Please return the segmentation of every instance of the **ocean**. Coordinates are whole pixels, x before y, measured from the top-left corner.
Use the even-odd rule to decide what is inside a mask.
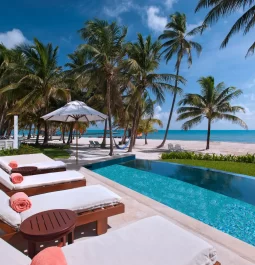
[[[220,142],[236,142],[251,143],[255,143],[255,130],[211,130],[211,141]],[[187,131],[179,130],[169,130],[168,135],[168,140],[175,140],[198,141],[206,141],[207,135],[207,130],[191,130]],[[83,135],[86,137],[97,137],[103,135],[103,130],[89,130]],[[163,139],[165,132],[164,130],[159,130],[156,132],[148,135],[148,139]],[[115,131],[115,136],[123,136],[123,130]]]
[[[234,142],[251,143],[255,143],[255,130],[211,130],[211,141],[220,142]],[[168,136],[167,140],[173,140],[196,141],[206,141],[207,135],[207,130],[191,130],[187,131],[179,130],[169,130]],[[88,130],[82,137],[103,137],[103,130]],[[159,130],[155,132],[148,135],[148,139],[163,139],[165,132],[164,130]],[[114,136],[119,137],[123,136],[123,130],[114,131]],[[23,136],[23,130],[20,130],[18,135]],[[24,135],[27,136],[27,130],[24,130]],[[57,132],[57,135],[60,135],[60,132]],[[144,139],[144,135],[142,138]]]

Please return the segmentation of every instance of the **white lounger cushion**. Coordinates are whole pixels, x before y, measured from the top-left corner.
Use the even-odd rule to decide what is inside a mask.
[[[72,181],[76,181],[85,179],[84,175],[78,172],[79,171],[70,170],[61,172],[57,172],[45,174],[41,174],[28,176],[25,176],[23,182],[19,184],[13,184],[10,179],[10,175],[4,171],[5,170],[0,169],[0,183],[4,185],[6,187],[11,190],[17,190],[41,186],[51,185],[55,184],[64,183]]]
[[[48,169],[55,168],[53,169],[60,168],[64,168],[62,167],[66,168],[66,164],[64,162],[60,161],[54,161],[50,162],[46,162],[36,163],[32,163],[24,165],[25,164],[19,165],[20,167],[25,166],[34,166],[38,168],[39,169]]]
[[[30,265],[32,260],[21,252],[16,249],[6,242],[4,240],[0,239],[0,264],[3,265]]]
[[[170,265],[213,265],[217,258],[215,249],[206,242],[198,237],[190,233],[159,216],[155,216],[137,222],[117,230],[98,237],[78,242],[74,244],[62,248],[66,258],[68,265],[82,265],[86,264],[93,265]]]
[[[65,167],[67,167],[65,163],[61,161],[56,161],[48,157],[43,154],[29,154],[31,155],[26,155],[8,156],[0,157],[0,167],[4,169],[6,172],[11,173],[11,167],[9,167],[9,162],[12,161],[17,161],[19,167],[26,166],[36,166],[40,169],[56,168]]]
[[[62,183],[66,183],[72,181],[77,181],[85,179],[84,175],[77,171],[72,170],[68,170],[68,171],[49,173],[45,174],[41,174],[29,176],[24,177],[24,179],[22,183],[14,185],[14,189],[17,190],[35,187],[50,185]]]
[[[0,191],[0,219],[4,222],[10,225],[15,228],[18,228],[21,223],[21,218],[20,214],[13,210],[10,206],[10,197],[7,195],[1,190]],[[0,256],[0,260],[1,262],[1,258]]]
[[[10,179],[10,175],[2,169],[0,167],[0,183],[2,184],[9,189],[12,190],[14,189],[14,185],[11,181]]]
[[[22,221],[31,216],[39,212],[54,209],[68,209],[72,210],[76,212],[81,212],[87,210],[94,209],[109,205],[114,205],[120,202],[121,198],[119,196],[108,189],[100,185],[93,185],[90,186],[60,191],[43,194],[29,197],[32,203],[31,209],[25,211],[20,214]]]

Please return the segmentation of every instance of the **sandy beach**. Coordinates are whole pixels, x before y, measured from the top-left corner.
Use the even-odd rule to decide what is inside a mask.
[[[169,143],[176,144],[180,144],[184,150],[205,153],[225,154],[243,155],[248,153],[252,154],[255,153],[255,144],[245,143],[221,142],[211,142],[210,146],[210,150],[205,150],[206,143],[203,141],[186,141],[172,140],[168,140],[163,148],[157,150],[157,146],[161,143],[161,140],[148,139],[148,145],[145,145],[144,139],[137,139],[136,144],[134,148],[132,153],[136,155],[136,158],[156,160],[159,159],[162,152],[166,152]],[[104,156],[108,154],[108,150],[97,149],[95,152],[95,148],[89,148],[89,140],[97,141],[101,143],[102,138],[83,138],[83,137],[79,139],[79,159],[83,159],[87,160],[88,157],[96,152],[100,155]],[[116,156],[117,154],[127,153],[127,149],[121,150],[115,148],[114,152]],[[72,153],[72,159],[73,157],[75,149],[75,139],[71,146]],[[107,139],[107,144],[109,144],[109,139]]]

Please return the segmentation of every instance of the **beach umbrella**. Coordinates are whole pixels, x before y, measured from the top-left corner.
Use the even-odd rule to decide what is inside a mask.
[[[41,118],[47,121],[71,122],[77,122],[75,123],[81,122],[102,121],[106,120],[107,116],[102,113],[99,112],[88,106],[83,102],[79,101],[73,101],[68,103],[64,106],[50,113],[45,115]],[[78,162],[78,130],[76,130],[76,165]]]

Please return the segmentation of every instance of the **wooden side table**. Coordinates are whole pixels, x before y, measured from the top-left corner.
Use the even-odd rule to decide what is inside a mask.
[[[60,209],[45,211],[34,215],[28,218],[22,222],[20,227],[20,231],[24,238],[28,240],[28,254],[31,259],[36,255],[36,243],[41,242],[39,243],[46,242],[61,239],[62,244],[58,246],[64,246],[66,243],[66,235],[68,238],[68,244],[72,244],[74,240],[74,231],[76,223],[77,217],[76,213],[70,210]]]

